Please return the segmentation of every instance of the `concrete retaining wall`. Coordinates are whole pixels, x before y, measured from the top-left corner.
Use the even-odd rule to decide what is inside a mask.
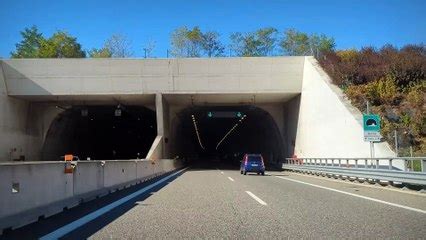
[[[363,136],[362,117],[362,113],[350,104],[341,90],[336,86],[332,84],[330,79],[326,73],[319,67],[315,59],[311,57],[306,57],[304,69],[304,77],[299,112],[295,148],[295,153],[298,157],[329,158],[341,158],[346,157],[363,158],[370,157],[370,146],[368,142],[364,142]],[[375,157],[394,157],[395,153],[390,148],[386,142],[375,143]]]
[[[78,205],[81,201],[85,201],[118,189],[124,188],[151,178],[174,170],[181,167],[181,163],[176,160],[159,160],[154,162],[147,160],[119,160],[115,161],[81,161],[77,162],[74,172],[69,174],[64,174],[65,162],[40,162],[18,163],[0,163],[0,230],[7,228],[15,228],[37,220],[41,216],[46,217],[57,213],[61,211],[65,208],[69,208]]]

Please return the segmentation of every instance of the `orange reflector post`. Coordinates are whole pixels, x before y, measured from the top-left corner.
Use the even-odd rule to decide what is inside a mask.
[[[65,161],[72,161],[73,159],[73,155],[72,154],[68,154],[64,156]]]

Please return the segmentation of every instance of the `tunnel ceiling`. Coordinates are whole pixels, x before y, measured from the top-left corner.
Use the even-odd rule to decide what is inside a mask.
[[[155,112],[144,107],[132,106],[115,105],[111,106],[87,106],[89,107],[75,106],[66,110],[57,116],[49,128],[42,151],[42,160],[57,160],[65,154],[72,154],[77,155],[81,159],[89,158],[93,160],[130,159],[141,158],[145,157],[156,135],[156,121]]]
[[[275,122],[269,113],[257,107],[251,106],[239,106],[235,107],[221,106],[206,106],[202,107],[191,107],[184,110],[178,115],[179,123],[177,128],[176,141],[178,145],[176,150],[176,154],[189,159],[201,159],[201,161],[220,161],[231,164],[239,164],[239,161],[244,153],[261,153],[268,163],[274,163],[283,155],[282,146],[282,139],[278,128]]]

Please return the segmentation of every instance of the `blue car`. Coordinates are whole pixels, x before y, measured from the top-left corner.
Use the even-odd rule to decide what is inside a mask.
[[[241,162],[240,169],[240,173],[246,175],[248,171],[249,172],[255,172],[255,173],[264,175],[265,173],[265,167],[262,155],[260,154],[245,154],[242,161]]]

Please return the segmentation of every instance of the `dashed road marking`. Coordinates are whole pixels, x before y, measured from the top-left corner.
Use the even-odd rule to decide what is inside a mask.
[[[414,208],[403,205],[398,204],[385,201],[374,198],[364,196],[335,189],[318,185],[305,182],[293,179],[291,179],[279,176],[275,177],[280,178],[285,180],[303,184],[323,189],[340,193],[355,197],[356,197],[372,201],[388,205],[404,209],[426,214],[426,211],[421,209]]]
[[[249,191],[245,191],[245,192],[259,203],[262,205],[266,206],[268,204],[265,202],[261,199],[251,192]]]
[[[228,177],[229,180],[233,182],[234,182],[234,179],[230,177]]]

